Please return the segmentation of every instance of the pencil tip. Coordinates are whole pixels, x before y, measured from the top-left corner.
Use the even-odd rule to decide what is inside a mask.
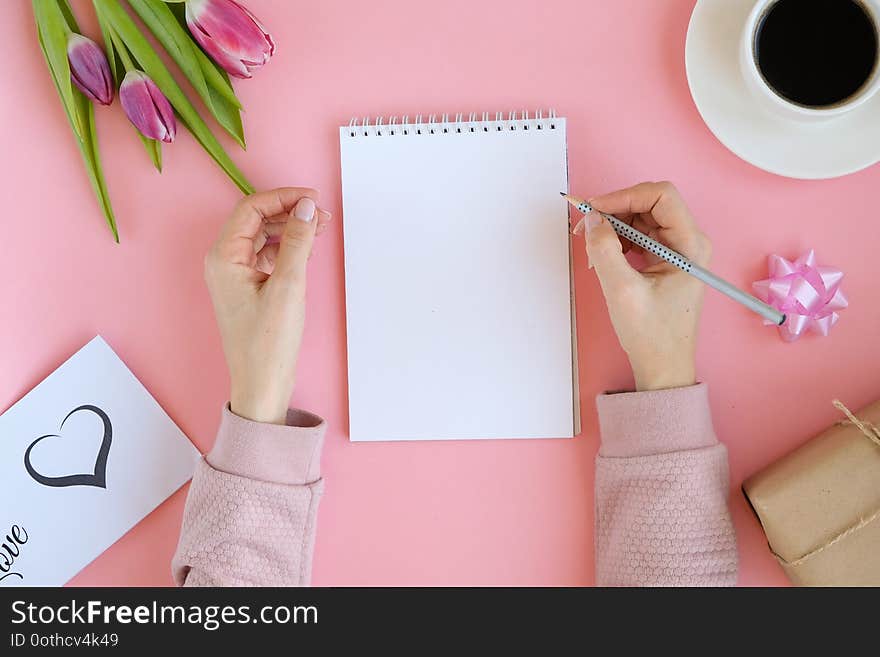
[[[564,197],[566,196],[566,193],[564,192],[560,192],[560,195]]]

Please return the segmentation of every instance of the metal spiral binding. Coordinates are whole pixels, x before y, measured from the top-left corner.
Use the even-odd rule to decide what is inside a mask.
[[[434,135],[513,131],[552,130],[557,129],[557,115],[555,110],[551,109],[546,114],[541,110],[536,111],[532,117],[526,109],[519,113],[515,110],[507,113],[497,112],[492,120],[489,112],[483,112],[478,116],[476,112],[469,113],[466,120],[464,113],[458,113],[450,120],[450,114],[429,114],[426,119],[420,113],[411,122],[409,115],[404,115],[399,122],[397,117],[375,117],[371,123],[370,117],[352,118],[348,126],[348,134],[350,138],[363,137],[405,136],[429,134]]]

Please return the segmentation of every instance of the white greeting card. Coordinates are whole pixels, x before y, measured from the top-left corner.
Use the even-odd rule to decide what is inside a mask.
[[[58,586],[66,582],[191,478],[200,453],[101,337],[96,337],[0,417],[0,520],[0,586]]]

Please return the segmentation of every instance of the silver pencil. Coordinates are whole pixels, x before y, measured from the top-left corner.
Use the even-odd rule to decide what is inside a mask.
[[[702,267],[692,262],[684,256],[635,229],[628,224],[611,215],[600,213],[607,219],[618,234],[643,249],[652,253],[661,259],[673,265],[748,308],[767,320],[777,325],[782,325],[786,318],[785,314],[735,286]],[[587,202],[569,195],[564,192],[559,193],[582,213],[587,214],[594,210]]]

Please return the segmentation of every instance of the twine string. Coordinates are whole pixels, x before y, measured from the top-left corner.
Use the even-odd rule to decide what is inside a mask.
[[[859,428],[863,435],[880,448],[880,429],[869,421],[861,420],[850,411],[843,403],[836,399],[831,402],[835,407],[846,415],[849,421],[842,421],[841,424],[851,424]]]
[[[824,551],[830,548],[847,537],[856,532],[880,518],[880,508],[878,510],[866,517],[861,517],[858,522],[840,533],[828,542],[797,559],[791,562],[787,562],[778,555],[774,553],[778,560],[785,565],[791,567],[800,565]],[[868,421],[860,419],[847,408],[841,401],[834,399],[831,404],[846,416],[848,420],[842,420],[837,424],[856,426],[864,436],[880,448],[880,428]]]

